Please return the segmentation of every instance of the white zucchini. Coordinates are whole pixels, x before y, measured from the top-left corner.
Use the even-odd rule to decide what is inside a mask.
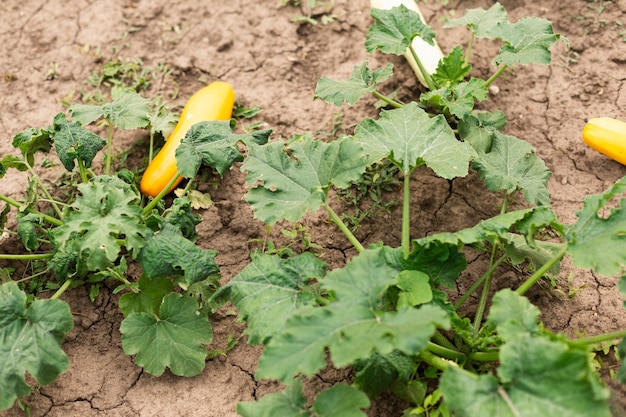
[[[439,62],[444,56],[442,51],[435,40],[433,46],[418,37],[415,37],[411,45],[417,55],[426,71],[431,75],[435,72]],[[425,19],[414,0],[370,0],[370,7],[378,9],[387,10],[402,4],[409,9],[417,12],[425,24]],[[427,87],[428,86],[413,56],[408,48],[404,56],[413,70],[421,84]]]

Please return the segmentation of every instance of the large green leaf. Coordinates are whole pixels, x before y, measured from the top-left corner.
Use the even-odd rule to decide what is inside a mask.
[[[139,94],[133,91],[116,88],[112,90],[112,94],[113,100],[100,106],[94,105],[73,104],[69,109],[73,120],[84,126],[89,124],[102,117],[114,126],[121,129],[133,129],[147,127],[150,123],[150,118],[152,111],[149,106],[150,101]]]
[[[241,272],[215,294],[215,300],[227,299],[237,308],[240,318],[247,322],[248,343],[253,345],[266,342],[270,338],[282,330],[287,319],[302,307],[316,304],[315,295],[309,289],[309,279],[322,279],[327,265],[309,251],[295,257],[285,259],[275,256],[260,254],[253,254],[251,263],[244,268]]]
[[[164,223],[162,230],[154,234],[146,241],[137,258],[146,275],[155,278],[160,276],[183,275],[188,286],[213,276],[219,275],[219,268],[215,262],[216,251],[202,249],[183,236],[181,230],[169,223]]]
[[[73,327],[73,319],[68,304],[60,300],[42,299],[28,303],[26,295],[13,281],[0,286],[0,355],[0,411],[9,408],[17,398],[28,395],[31,390],[25,379],[26,372],[41,385],[46,385],[67,369],[69,363],[67,357],[60,346],[65,336]]]
[[[492,191],[504,191],[511,193],[518,191],[522,191],[525,198],[530,204],[549,205],[550,201],[550,194],[547,187],[547,182],[551,173],[542,160],[536,155],[532,146],[527,142],[514,137],[495,131],[491,149],[486,153],[479,152],[478,156],[472,163],[472,167],[477,170],[478,174],[485,182],[488,189]]]
[[[414,101],[401,108],[381,111],[379,120],[365,118],[356,128],[355,137],[370,154],[375,159],[389,158],[406,174],[410,173],[413,169],[423,164],[428,166],[438,175],[448,179],[467,175],[469,162],[476,154],[469,144],[457,140],[452,130],[442,115],[432,117],[422,109]]]
[[[583,209],[577,212],[578,219],[576,223],[569,227],[566,232],[567,252],[571,255],[573,263],[577,266],[587,268],[593,268],[598,274],[610,276],[620,273],[626,263],[626,211],[625,207],[626,199],[620,199],[618,208],[607,210],[605,214],[600,213],[612,199],[626,191],[626,176],[617,181],[607,190],[603,193],[589,196],[584,199]]]
[[[557,416],[580,417],[607,417],[611,415],[607,404],[608,392],[601,384],[589,361],[587,351],[570,347],[567,343],[551,340],[546,337],[536,337],[526,334],[506,343],[501,349],[498,376],[486,375],[478,376],[455,366],[448,367],[441,377],[440,385],[446,405],[458,417],[550,417]]]
[[[499,336],[508,341],[513,339],[521,334],[536,334],[538,330],[539,309],[530,303],[527,298],[519,295],[509,289],[505,289],[496,293],[493,298],[487,323],[497,328]]]
[[[160,376],[168,366],[173,374],[181,376],[193,376],[198,374],[204,369],[207,350],[204,345],[210,343],[213,337],[211,326],[206,316],[198,313],[199,306],[196,300],[190,297],[175,293],[171,293],[164,297],[157,317],[153,313],[139,312],[132,313],[121,322],[120,329],[122,336],[122,347],[128,355],[136,355],[136,363],[152,375]]]
[[[499,3],[497,3],[486,10],[482,8],[467,9],[463,17],[449,20],[444,24],[444,28],[448,28],[460,26],[465,26],[475,33],[476,37],[483,38],[487,38],[491,37],[491,31],[499,24],[508,23],[508,17],[504,7]]]
[[[239,134],[233,132],[234,121],[206,121],[197,123],[188,131],[176,150],[176,158],[178,170],[183,177],[192,178],[196,175],[202,163],[212,167],[221,175],[225,174],[234,162],[239,162],[243,160],[243,156],[237,146],[238,142],[264,144],[268,141],[271,130],[265,130]]]
[[[551,53],[550,48],[561,36],[554,33],[551,22],[547,20],[535,17],[524,17],[514,24],[509,23],[496,25],[490,32],[491,36],[503,40],[505,43],[500,50],[494,60],[494,65],[504,64],[511,66],[518,64],[528,64],[532,63],[536,64],[547,65],[551,63]]]
[[[271,337],[259,362],[257,376],[261,378],[274,378],[286,382],[299,373],[309,377],[326,366],[325,356],[327,349],[335,366],[342,367],[367,358],[374,354],[386,355],[395,350],[412,356],[425,349],[430,338],[438,327],[447,327],[449,323],[446,313],[438,307],[426,304],[420,308],[405,308],[390,312],[380,310],[383,295],[399,271],[387,264],[383,250],[379,248],[365,250],[349,262],[345,268],[331,271],[322,282],[323,286],[335,296],[336,300],[327,306],[302,309],[288,319],[282,333]]]
[[[256,402],[241,402],[237,404],[237,413],[245,417],[363,417],[367,416],[360,409],[370,407],[370,401],[364,393],[351,386],[343,384],[336,384],[318,394],[310,409],[306,406],[307,400],[302,393],[302,382],[294,379],[283,392],[266,395]]]
[[[326,102],[331,103],[337,106],[341,106],[344,102],[350,105],[354,105],[358,100],[367,94],[375,92],[377,83],[382,82],[389,78],[392,74],[393,65],[389,63],[384,68],[380,68],[372,71],[368,68],[368,62],[366,61],[361,65],[355,66],[352,74],[349,79],[341,81],[335,81],[323,76],[318,81],[315,92],[315,98],[319,98]]]
[[[297,222],[306,212],[318,210],[324,201],[326,191],[331,184],[339,188],[348,188],[352,181],[358,180],[372,161],[361,145],[347,136],[328,143],[316,140],[309,136],[304,136],[295,139],[287,144],[283,142],[273,142],[265,145],[249,144],[249,153],[241,169],[247,171],[246,180],[247,184],[252,187],[244,197],[255,210],[255,216],[266,223],[271,224],[284,219]]]
[[[370,27],[365,44],[366,51],[370,53],[379,50],[385,53],[400,55],[404,54],[407,48],[411,45],[412,41],[415,37],[419,37],[432,46],[434,43],[435,32],[422,21],[418,13],[402,5],[386,10],[371,8],[371,15],[377,21]]]
[[[67,121],[63,115],[63,119],[55,118],[55,124],[54,145],[60,160],[64,166],[69,171],[73,171],[76,160],[82,162],[86,168],[90,167],[97,153],[106,145],[106,141],[96,134],[82,127],[79,123]]]
[[[131,186],[115,176],[100,176],[77,186],[81,194],[71,206],[73,210],[68,215],[64,224],[52,230],[50,234],[55,250],[54,265],[61,258],[74,259],[79,270],[99,271],[111,266],[120,254],[122,247],[119,240],[134,258],[145,243],[145,238],[150,230],[143,224],[141,210],[139,205],[140,197]],[[63,268],[55,268],[58,274]]]

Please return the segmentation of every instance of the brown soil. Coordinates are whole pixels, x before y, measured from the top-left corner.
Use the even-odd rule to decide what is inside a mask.
[[[11,137],[28,127],[47,127],[56,113],[67,110],[59,101],[74,91],[86,89],[85,80],[100,67],[97,50],[107,59],[117,47],[122,58],[140,58],[147,67],[165,63],[174,71],[169,78],[155,81],[148,94],[179,92],[171,102],[180,104],[205,81],[220,79],[231,82],[244,106],[260,106],[264,111],[253,121],[264,121],[277,137],[332,128],[334,113],[342,112],[346,131],[362,118],[375,116],[371,101],[340,109],[313,99],[315,84],[323,74],[336,79],[346,78],[366,57],[374,68],[391,61],[396,69],[394,79],[382,86],[388,93],[401,86],[401,96],[414,97],[420,89],[402,58],[375,54],[367,57],[363,44],[371,21],[367,1],[336,0],[332,12],[337,19],[327,25],[298,24],[290,20],[304,12],[294,7],[277,7],[278,0],[189,2],[180,0],[3,0],[0,9],[3,24],[0,28],[0,128],[4,132],[0,155],[12,152]],[[549,182],[553,208],[562,221],[572,223],[585,195],[600,192],[626,173],[626,168],[585,147],[579,135],[586,119],[600,115],[626,119],[626,39],[619,22],[626,22],[626,1],[572,0],[549,2],[534,0],[501,0],[513,21],[528,15],[546,17],[571,43],[555,46],[553,65],[516,68],[498,80],[485,109],[503,109],[509,121],[505,132],[528,140],[554,173]],[[70,369],[50,385],[40,388],[27,400],[33,416],[184,416],[235,417],[235,402],[252,400],[279,388],[274,382],[256,381],[253,376],[261,349],[246,345],[244,337],[228,354],[208,360],[205,371],[195,378],[179,378],[167,373],[157,378],[141,371],[121,349],[119,326],[122,316],[110,291],[103,291],[93,304],[83,288],[65,294],[77,322],[63,346],[71,361]],[[590,335],[626,328],[626,313],[613,279],[574,269],[565,261],[558,288],[535,289],[527,295],[542,311],[542,319],[548,328],[574,336],[579,333]],[[253,239],[264,238],[265,229],[242,199],[245,192],[243,174],[235,167],[213,188],[211,184],[200,186],[212,196],[214,206],[201,212],[204,220],[199,229],[201,246],[217,250],[224,283],[237,274],[248,262]],[[498,201],[474,175],[449,182],[420,169],[414,182],[415,205],[423,209],[413,221],[413,236],[462,229],[496,213]],[[493,3],[486,0],[456,1],[445,7],[431,1],[422,7],[445,52],[468,39],[464,29],[442,30],[442,18],[455,10],[459,17],[465,8],[488,7]],[[314,242],[324,247],[321,253],[331,266],[341,265],[353,254],[344,238],[328,225],[325,217],[315,213],[306,219]],[[241,335],[242,325],[226,310],[211,318],[216,337],[211,349],[225,349],[228,334]],[[383,240],[397,246],[400,236],[388,236],[389,218],[363,226],[358,233],[365,245]],[[131,163],[140,166],[147,141],[144,133],[132,132],[118,136],[117,149],[130,149]],[[499,45],[483,41],[475,45],[474,74],[484,76],[493,72],[490,60]],[[17,199],[27,183],[24,177],[11,171],[0,183],[0,191]],[[370,416],[399,416],[404,405],[385,398],[373,402]],[[350,376],[349,372],[327,370],[306,387],[313,392]],[[512,269],[502,269],[495,286],[516,286],[523,277]],[[484,269],[483,259],[475,259],[459,282],[459,291],[467,287],[468,278]],[[25,415],[16,407],[0,414],[9,417]],[[0,242],[0,252],[13,251],[8,241]],[[574,289],[579,289],[571,299],[560,294]],[[272,235],[276,239],[282,226],[278,224]],[[595,9],[601,4],[606,6],[600,15]],[[619,390],[615,383],[606,377],[608,384]]]

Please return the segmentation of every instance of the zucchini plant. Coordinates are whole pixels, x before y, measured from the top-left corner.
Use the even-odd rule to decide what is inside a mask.
[[[358,253],[343,266],[334,269],[308,251],[288,258],[253,252],[251,263],[212,297],[216,304],[232,301],[247,326],[248,344],[265,346],[255,376],[260,379],[279,380],[286,390],[236,405],[241,416],[364,416],[371,399],[390,391],[412,404],[403,415],[426,416],[609,416],[608,391],[588,357],[595,342],[622,340],[626,330],[574,340],[545,328],[539,320],[539,310],[524,296],[546,273],[555,273],[566,254],[576,266],[609,276],[619,275],[626,261],[623,232],[626,225],[624,199],[606,216],[597,213],[626,190],[626,177],[601,194],[586,197],[574,223],[562,224],[551,209],[547,182],[551,173],[528,142],[505,133],[505,113],[480,111],[475,104],[488,98],[487,87],[509,67],[530,64],[548,65],[551,59],[550,46],[562,39],[547,20],[528,16],[512,24],[499,2],[489,9],[470,9],[463,17],[448,21],[446,26],[467,26],[471,36],[498,40],[503,44],[493,60],[495,72],[487,79],[471,77],[470,51],[458,46],[442,59],[433,75],[423,74],[429,88],[413,101],[403,103],[383,95],[377,87],[394,74],[392,64],[371,70],[367,62],[357,64],[348,80],[319,79],[314,97],[335,105],[353,104],[370,93],[389,104],[376,118],[363,118],[353,133],[325,142],[307,134],[263,144],[250,143],[243,165],[249,189],[245,196],[257,218],[270,225],[283,220],[298,222],[309,212],[324,210]],[[489,191],[502,194],[501,213],[466,229],[424,236],[411,236],[410,183],[417,168],[425,166],[444,179],[464,177],[473,169]],[[382,241],[365,247],[342,221],[331,200],[331,189],[346,189],[359,180],[369,167],[386,163],[397,166],[403,183],[401,241],[397,248]],[[364,45],[368,51],[404,55],[416,36],[431,44],[436,33],[413,11],[403,5],[386,10],[372,9],[373,22]],[[329,366],[354,369],[352,384],[336,384],[310,399],[303,395],[302,382]],[[467,251],[484,254],[490,263],[483,273],[459,299],[451,300],[448,293],[467,266]],[[529,262],[531,272],[520,287],[490,291],[502,263],[517,264]],[[461,308],[479,290],[478,302],[474,316],[464,315]],[[523,198],[525,208],[516,208],[514,202]],[[553,238],[543,241],[547,229]],[[617,379],[626,379],[623,367]],[[419,63],[419,50],[411,54]],[[626,346],[623,341],[618,347],[622,354]]]

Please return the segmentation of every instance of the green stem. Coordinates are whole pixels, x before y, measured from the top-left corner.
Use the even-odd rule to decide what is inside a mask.
[[[506,64],[502,64],[492,76],[485,82],[485,86],[487,87],[492,83],[505,71],[508,66]]]
[[[433,341],[438,344],[449,349],[456,350],[456,348],[453,343],[452,343],[438,331],[437,330],[433,336]]]
[[[31,260],[42,260],[49,259],[53,257],[53,253],[46,253],[44,254],[0,254],[0,259],[11,260],[18,260],[22,261]]]
[[[50,298],[51,299],[57,299],[61,297],[64,293],[70,286],[72,282],[72,280],[67,279],[62,285]]]
[[[113,149],[113,124],[107,121],[108,125],[107,146],[106,158],[105,163],[105,175],[110,175]]]
[[[46,221],[51,224],[55,226],[59,226],[64,225],[62,221],[37,210],[27,207],[23,210],[29,213],[33,213],[39,215]],[[0,201],[3,201],[10,205],[19,209],[23,208],[21,203],[6,196],[0,193]]]
[[[568,245],[564,244],[561,250],[555,254],[555,256],[548,261],[540,268],[535,271],[516,291],[517,294],[522,295],[526,293],[536,282],[544,276],[546,272],[552,268],[556,263],[560,262],[565,255],[567,250],[567,246]]]
[[[336,213],[328,203],[323,203],[323,205],[326,209],[332,222],[336,224],[359,253],[365,249],[362,245],[346,225]]]
[[[464,360],[468,357],[465,354],[455,349],[450,349],[434,343],[432,342],[428,342],[427,350],[441,357],[451,360],[458,361]]]
[[[465,55],[464,60],[466,64],[470,63],[473,46],[473,45],[475,38],[475,34],[476,33],[472,32],[470,37]]]
[[[450,366],[459,366],[453,362],[440,357],[428,351],[424,351],[419,354],[420,359],[437,369],[443,371]]]
[[[149,143],[148,163],[148,164],[152,161],[154,152],[154,132],[151,128],[150,132]]]
[[[378,99],[383,101],[391,106],[395,108],[400,108],[404,106],[403,104],[392,99],[376,91],[373,91],[372,94]]]
[[[416,52],[412,46],[410,46],[409,49],[419,69],[423,76],[430,91],[434,91],[437,88],[432,78],[428,72],[423,65]]]
[[[41,190],[45,197],[49,200],[52,207],[55,212],[60,219],[62,216],[62,211],[58,206],[56,202],[52,197],[47,188],[40,178],[37,174],[32,167],[29,166],[29,171],[31,174],[33,179]]]
[[[147,204],[142,211],[142,215],[144,216],[150,213],[153,208],[161,201],[164,196],[168,194],[170,189],[176,182],[181,175],[178,172],[168,183],[154,199]]]
[[[582,345],[591,345],[607,341],[612,341],[616,339],[621,339],[626,337],[626,330],[621,330],[619,331],[611,332],[593,336],[572,340],[569,341],[570,344],[579,346]]]
[[[81,179],[83,183],[87,183],[89,181],[87,173],[84,162],[80,159],[78,159],[78,164],[80,175],[81,175]]]
[[[455,311],[459,309],[487,278],[493,274],[495,270],[506,258],[505,256],[501,256],[500,258],[493,263],[488,269],[466,292],[457,302],[454,307]]]
[[[404,179],[403,200],[402,223],[402,229],[401,244],[403,252],[404,259],[408,259],[410,252],[411,248],[410,233],[410,178],[411,174],[409,170],[409,172],[405,172]]]
[[[468,354],[468,358],[475,361],[482,362],[494,362],[499,361],[499,351],[494,351],[492,352],[473,352]]]

